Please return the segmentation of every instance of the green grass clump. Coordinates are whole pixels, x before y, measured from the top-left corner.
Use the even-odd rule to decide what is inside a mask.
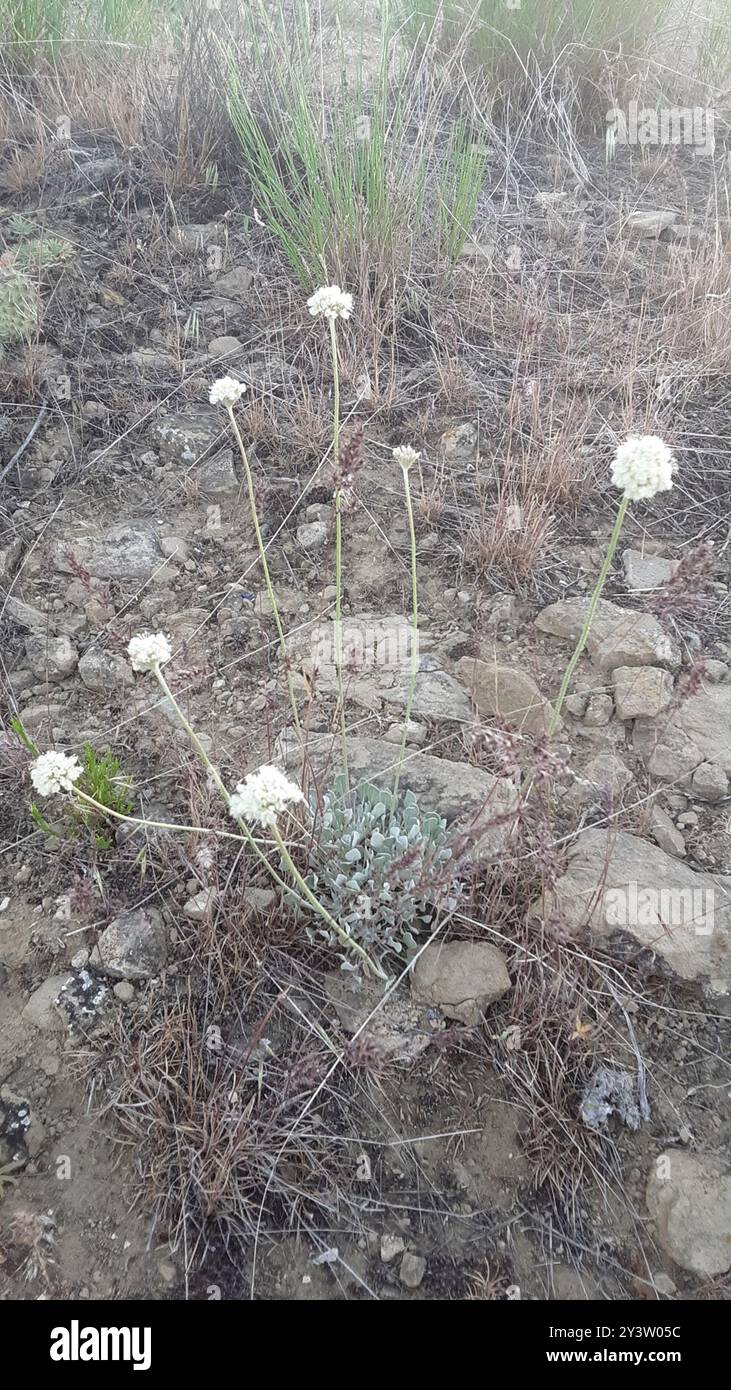
[[[477,0],[398,0],[397,11],[407,41],[423,49],[429,43],[438,45],[444,53],[463,48],[468,59],[496,81],[533,82],[537,73],[547,73],[556,63],[570,70],[578,84],[599,82],[618,63],[645,54],[649,41],[658,34],[673,8],[672,0],[647,0],[643,5],[634,0],[519,0]]]

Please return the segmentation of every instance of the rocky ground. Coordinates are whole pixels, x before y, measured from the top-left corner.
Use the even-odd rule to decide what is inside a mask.
[[[125,644],[142,627],[172,635],[172,686],[212,756],[233,778],[269,759],[298,765],[238,459],[206,390],[223,370],[251,384],[245,422],[298,697],[307,708],[309,781],[323,789],[337,755],[331,676],[312,670],[313,630],[333,619],[333,525],[327,449],[330,375],[313,327],[235,185],[172,204],[108,149],[87,151],[77,181],[54,174],[9,202],[76,247],[48,293],[41,341],[26,358],[2,361],[7,460],[23,445],[44,401],[40,426],[2,483],[3,875],[0,908],[0,1285],[4,1297],[547,1298],[722,1298],[731,1261],[730,1084],[723,1048],[731,980],[731,673],[727,328],[699,298],[723,227],[708,226],[709,173],[680,150],[669,167],[605,169],[599,143],[584,150],[585,180],[529,147],[509,199],[496,182],[450,288],[422,275],[389,365],[345,348],[344,412],[365,424],[364,454],[345,524],[346,618],[374,647],[397,643],[409,605],[408,534],[390,447],[408,438],[424,455],[417,495],[421,656],[402,782],[463,837],[474,872],[465,897],[389,1000],[336,968],[260,876],[205,835],[118,831],[109,845],[45,836],[29,819],[27,759],[8,727],[14,713],[39,746],[112,748],[134,781],[136,810],[151,820],[223,825],[173,712],[127,664]],[[612,441],[629,429],[628,378],[634,426],[668,436],[680,463],[674,493],[633,512],[553,744],[546,743],[552,707],[611,530],[613,501],[604,481]],[[398,751],[408,684],[404,668],[353,657],[347,675],[350,772],[387,782]],[[540,545],[525,558],[533,469],[543,508]],[[510,522],[503,485],[523,477]],[[535,782],[543,799],[523,809]]]

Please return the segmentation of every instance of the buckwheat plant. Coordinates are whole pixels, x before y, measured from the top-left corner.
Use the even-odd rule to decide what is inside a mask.
[[[402,473],[410,538],[411,560],[412,615],[411,669],[400,750],[396,768],[393,795],[397,798],[402,763],[405,755],[408,728],[418,673],[418,593],[416,543],[413,510],[409,481],[409,470],[421,455],[410,446],[398,446],[392,451],[394,459],[401,468]]]
[[[128,654],[134,671],[140,674],[152,674],[190,740],[208,775],[238,827],[239,834],[216,830],[212,832],[220,837],[246,843],[281,889],[291,897],[292,889],[276,870],[252,830],[250,823],[266,831],[278,850],[281,862],[294,883],[296,900],[305,901],[323,920],[330,936],[334,935],[346,949],[356,955],[367,972],[385,980],[384,971],[317,898],[292,860],[280,826],[292,806],[307,805],[301,790],[276,767],[266,766],[249,775],[230,792],[181,708],[161,670],[173,657],[169,641],[163,633],[142,633],[133,637],[128,646]],[[36,756],[31,766],[31,780],[36,790],[44,797],[62,794],[70,797],[73,805],[85,809],[91,807],[107,816],[140,827],[186,833],[212,833],[210,828],[150,820],[134,816],[105,805],[78,785],[83,771],[76,757],[56,750]]]
[[[223,406],[228,416],[235,436],[245,472],[250,510],[261,565],[279,642],[281,656],[286,676],[290,704],[296,729],[301,735],[301,727],[284,633],[266,556],[258,515],[253,477],[245,445],[234,412],[234,407],[247,390],[246,386],[228,375],[217,380],[210,389],[209,398],[211,404]]]
[[[311,851],[307,883],[351,937],[377,956],[390,951],[402,956],[406,948],[417,949],[417,932],[426,930],[437,904],[448,910],[456,905],[462,890],[444,819],[435,812],[421,812],[416,796],[409,790],[402,796],[363,782],[350,792],[341,776],[323,798],[316,839]],[[327,927],[319,931],[328,938]]]
[[[611,468],[611,482],[622,491],[622,497],[608,547],[576,646],[564,673],[549,731],[553,735],[558,727],[562,707],[573,675],[588,638],[596,611],[613,559],[630,502],[654,497],[657,493],[671,489],[676,465],[672,452],[661,438],[650,435],[630,438],[617,449]]]
[[[307,300],[308,310],[313,317],[322,317],[328,321],[333,372],[333,458],[337,469],[339,457],[340,411],[339,363],[336,328],[337,319],[349,320],[353,308],[353,297],[336,285],[321,287]],[[343,768],[347,782],[348,772],[347,743],[343,681],[342,640],[342,487],[337,483],[335,491],[335,659]]]

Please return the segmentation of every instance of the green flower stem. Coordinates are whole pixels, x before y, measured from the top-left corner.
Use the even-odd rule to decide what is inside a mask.
[[[244,443],[231,406],[226,406],[227,411],[237,442],[244,467],[251,513],[262,570],[278,636],[282,660],[286,674],[289,698],[295,724],[300,736],[302,731],[296,702],[283,629],[272,583],[258,517],[253,478]]]
[[[408,472],[408,468],[402,468],[406,505],[410,536],[411,556],[412,622],[411,672],[404,719],[404,724],[394,784],[393,795],[395,800],[398,794],[401,768],[405,755],[408,729],[418,673],[418,594],[416,538]]]
[[[159,666],[154,666],[153,672],[161,689],[172,706],[181,724],[188,736],[193,746],[228,808],[230,800],[229,792],[218,771],[209,758],[194,730],[185,716],[166,681]],[[256,840],[243,820],[236,818],[236,822],[240,829],[244,838],[259,859],[281,886],[286,887],[273,870],[266,856],[260,848]]]
[[[601,594],[603,590],[616,549],[624,520],[629,504],[629,498],[625,496],[621,502],[607,550],[598,579],[589,604],[585,621],[573,653],[564,673],[549,731],[549,737],[555,733],[559,723],[562,707],[573,675],[588,638]]]
[[[346,784],[349,788],[349,778],[347,748],[347,735],[342,663],[342,490],[337,484],[335,494],[335,658],[343,769]],[[336,477],[339,466],[340,400],[339,367],[335,319],[329,320],[334,390],[333,417],[333,455]]]
[[[342,944],[360,957],[368,970],[380,979],[388,979],[382,969],[373,962],[368,954],[360,944],[353,940],[327,911],[312,892],[293,862],[277,826],[272,827],[272,834],[278,846],[283,863],[303,896],[314,909],[335,932]]]
[[[165,822],[137,817],[112,810],[74,785],[73,794],[86,804],[101,812],[106,816],[144,829],[159,829],[177,832],[211,835],[233,841],[240,844],[242,840],[254,848],[258,856],[266,866],[270,875],[284,892],[291,896],[292,888],[277,873],[261,850],[244,823],[237,818],[237,822],[244,834],[238,834],[210,827],[203,827],[178,823]],[[296,894],[298,901],[302,902],[300,895]]]

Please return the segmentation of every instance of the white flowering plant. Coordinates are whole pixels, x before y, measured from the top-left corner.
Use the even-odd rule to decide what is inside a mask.
[[[676,465],[672,452],[665,442],[656,435],[632,436],[617,448],[610,470],[612,484],[622,490],[622,497],[599,576],[590,600],[582,629],[569,662],[564,672],[550,727],[550,733],[554,734],[559,726],[562,707],[573,675],[588,638],[600,598],[614,557],[626,514],[631,502],[649,499],[660,493],[671,489]]]
[[[35,801],[30,803],[31,816],[41,830],[56,837],[77,836],[83,828],[91,831],[96,849],[105,850],[112,848],[114,837],[109,831],[117,817],[130,815],[132,808],[133,780],[122,771],[121,763],[110,748],[100,755],[88,741],[82,745],[81,757],[54,748],[41,752],[27,734],[20,721],[16,718],[11,724],[18,738],[32,758],[29,775],[33,789],[43,801],[50,800],[52,805],[60,798],[59,819],[51,824]]]

